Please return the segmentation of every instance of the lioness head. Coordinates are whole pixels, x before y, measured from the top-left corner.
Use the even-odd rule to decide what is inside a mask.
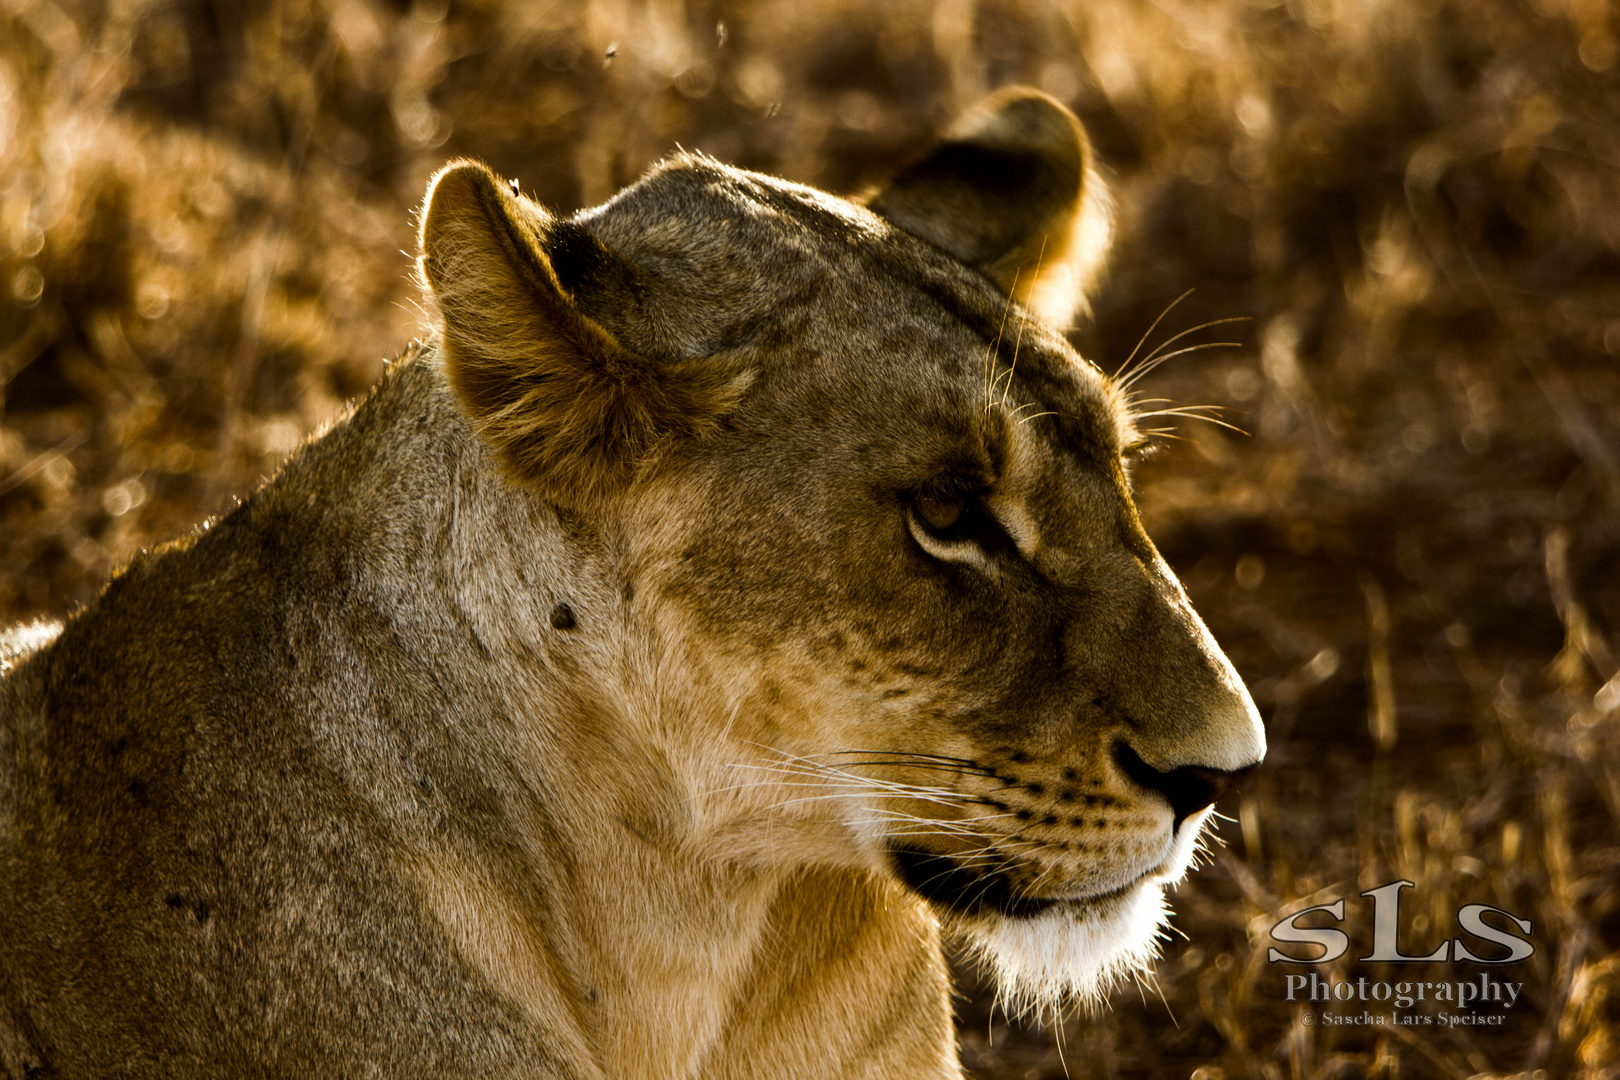
[[[1150,957],[1163,914],[1162,888],[1185,873],[1214,800],[1264,755],[1264,735],[1246,691],[1145,532],[1132,501],[1127,461],[1143,440],[1120,389],[1061,335],[1096,267],[1107,216],[1080,125],[1054,101],[1025,90],[997,98],[863,205],[686,154],[667,162],[608,203],[565,219],[551,215],[476,163],[454,163],[435,178],[423,216],[421,272],[440,316],[441,357],[460,401],[514,482],[607,552],[628,610],[617,657],[661,704],[627,709],[661,751],[683,803],[670,829],[721,859],[852,865],[901,883],[983,950],[1010,994],[1038,1002],[1097,989]]]

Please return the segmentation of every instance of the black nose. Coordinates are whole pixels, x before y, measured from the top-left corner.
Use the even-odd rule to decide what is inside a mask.
[[[1148,765],[1128,744],[1119,741],[1114,748],[1115,762],[1124,773],[1140,786],[1163,793],[1171,805],[1176,827],[1190,815],[1212,805],[1224,795],[1233,790],[1258,767],[1253,765],[1233,771],[1196,766],[1184,766],[1165,772]]]

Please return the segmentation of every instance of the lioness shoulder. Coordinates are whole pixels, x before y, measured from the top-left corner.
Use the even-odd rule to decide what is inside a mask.
[[[1092,994],[1153,957],[1165,885],[1184,874],[1213,801],[1265,751],[1253,704],[1137,519],[1121,457],[1139,438],[1121,392],[1058,333],[1095,275],[1108,227],[1083,131],[1065,108],[1029,90],[997,96],[863,203],[681,154],[605,204],[564,219],[540,208],[478,163],[455,162],[433,179],[422,214],[420,270],[435,327],[344,420],[218,523],[134,562],[84,611],[0,641],[0,1073],[21,1076],[958,1077],[941,932],[962,935],[991,962],[1010,997],[1039,1004]]]

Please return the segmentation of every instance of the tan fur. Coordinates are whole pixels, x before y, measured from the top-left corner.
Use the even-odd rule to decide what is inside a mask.
[[[620,347],[605,329],[577,309],[552,270],[541,243],[552,220],[544,210],[507,192],[488,169],[474,162],[458,162],[440,171],[430,183],[421,232],[421,276],[443,317],[443,343],[453,384],[482,434],[514,473],[563,503],[587,503],[615,486],[667,436],[703,434],[746,388],[746,378],[727,379],[705,366],[677,365],[657,368]]]
[[[1047,95],[1017,86],[995,94],[958,121],[926,156],[904,168],[888,186],[868,196],[869,206],[986,274],[1011,296],[1047,322],[1060,327],[1089,310],[1087,296],[1102,274],[1112,237],[1112,204],[1096,170],[1090,141],[1074,116]],[[980,182],[983,171],[999,170],[1006,186],[987,188]]]
[[[456,162],[434,179],[422,219],[420,267],[435,325],[364,402],[232,513],[187,540],[139,559],[67,623],[0,635],[0,1070],[12,1077],[428,1076],[586,1078],[959,1078],[941,934],[957,933],[997,971],[1012,1003],[1040,1008],[1091,996],[1152,957],[1167,883],[1185,873],[1211,802],[1264,752],[1264,737],[1245,691],[1140,526],[1121,460],[1135,433],[1116,387],[1008,293],[1060,309],[1056,272],[1086,278],[1085,201],[1099,202],[1078,123],[1048,98],[1006,93],[952,138],[863,207],[818,191],[681,155],[604,205],[561,219],[508,192],[483,165]],[[1038,178],[1034,203],[1007,203],[1023,179],[994,171],[1020,161]],[[1026,295],[1019,266],[1045,243],[1055,256]]]
[[[479,866],[449,852],[438,852],[410,863],[409,882],[420,894],[430,912],[449,933],[461,955],[474,965],[510,1003],[539,1020],[561,1013],[577,1011],[556,986],[553,975],[558,965],[533,917],[521,910],[521,898],[507,896],[484,876]]]

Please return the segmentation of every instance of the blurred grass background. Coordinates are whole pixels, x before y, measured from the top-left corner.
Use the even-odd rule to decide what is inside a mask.
[[[1143,380],[1152,397],[1219,406],[1247,435],[1189,422],[1138,478],[1148,526],[1256,695],[1273,745],[1266,769],[1230,807],[1214,862],[1177,891],[1177,931],[1151,986],[1121,990],[1109,1011],[1048,1030],[1007,1023],[970,970],[961,972],[963,1057],[980,1077],[1420,1077],[1620,1075],[1620,680],[1620,43],[1607,0],[894,0],[587,0],[538,4],[508,0],[0,0],[0,622],[72,609],[134,553],[220,511],[375,378],[419,327],[408,277],[412,211],[432,170],[454,155],[476,155],[563,212],[603,199],[677,145],[842,192],[873,182],[984,92],[1007,83],[1036,84],[1071,105],[1090,129],[1121,209],[1113,268],[1076,345],[1111,370],[1169,303],[1191,287],[1148,344],[1220,317],[1253,320],[1183,338],[1243,343],[1177,358]],[[1354,945],[1333,976],[1436,980],[1477,975],[1479,968],[1367,969],[1371,906],[1355,894],[1402,876],[1418,884],[1404,895],[1407,952],[1432,951],[1464,902],[1491,903],[1534,921],[1535,958],[1491,974],[1527,984],[1502,1028],[1306,1028],[1265,956],[1267,929],[1287,911],[1348,895]]]

